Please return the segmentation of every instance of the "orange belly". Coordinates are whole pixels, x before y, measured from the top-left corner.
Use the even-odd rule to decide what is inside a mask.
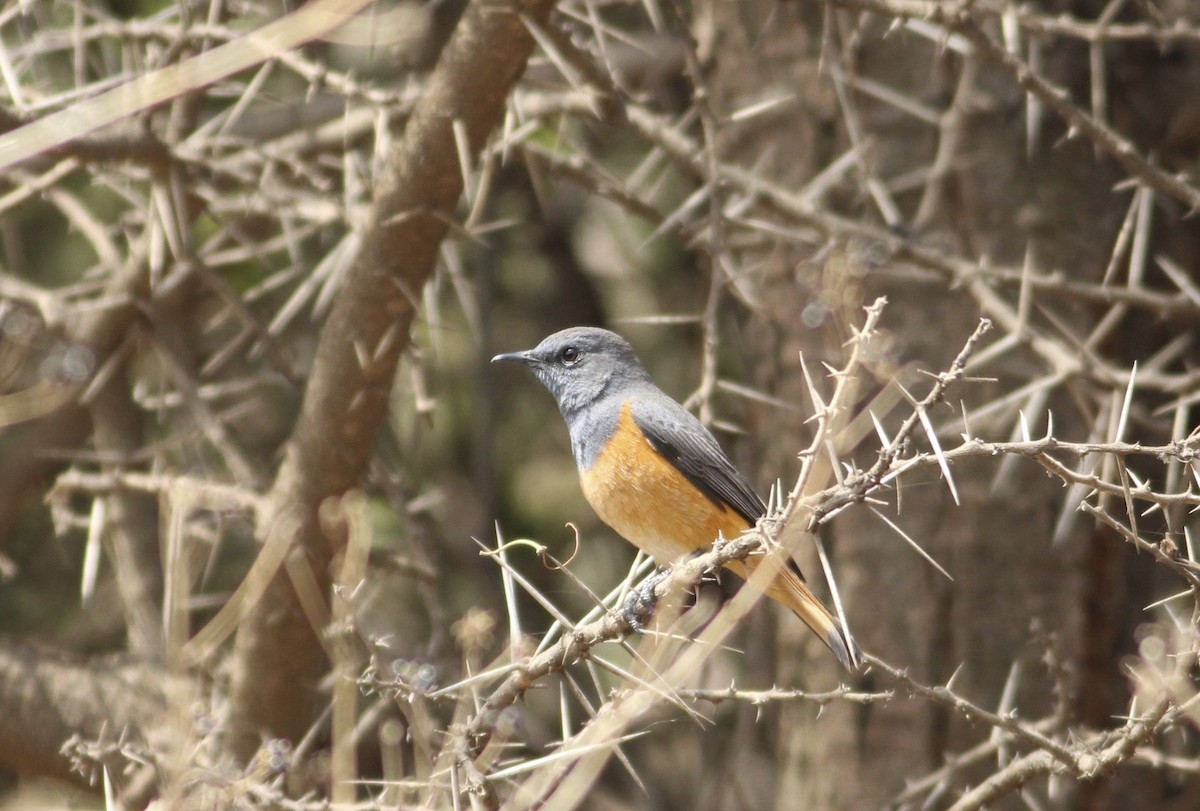
[[[616,433],[590,469],[580,473],[582,489],[593,509],[607,525],[655,559],[663,567],[697,550],[709,548],[719,536],[732,539],[750,527],[744,518],[734,511],[703,496],[680,471],[654,449],[633,419],[628,403],[622,409]],[[777,574],[766,584],[765,595],[791,609],[851,668],[854,660],[837,620],[798,576],[779,561]],[[725,567],[747,580],[765,559],[753,556],[744,561],[733,561]]]
[[[635,422],[627,403],[623,408],[614,437],[589,469],[580,473],[581,485],[585,496],[599,517],[618,533],[655,559],[659,565],[666,565],[696,550],[708,548],[718,537],[735,538],[749,526],[745,519],[734,511],[707,498],[673,465],[655,450]]]

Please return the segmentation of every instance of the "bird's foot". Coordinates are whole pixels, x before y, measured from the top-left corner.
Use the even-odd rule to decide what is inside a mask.
[[[656,587],[670,575],[671,568],[664,568],[658,570],[629,592],[620,611],[620,616],[634,632],[641,633],[645,630],[642,620],[653,614],[657,602]]]

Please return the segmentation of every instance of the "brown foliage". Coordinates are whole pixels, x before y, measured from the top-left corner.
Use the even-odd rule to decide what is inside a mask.
[[[1067,17],[1052,3],[877,1],[613,4],[529,0],[418,4],[317,0],[272,21],[255,4],[184,4],[122,20],[104,3],[14,3],[1,18],[0,168],[0,385],[0,767],[23,779],[46,775],[107,792],[120,807],[369,807],[1188,808],[1200,787],[1195,462],[1195,328],[1200,312],[1197,151],[1200,27],[1187,3],[1083,2]],[[717,430],[771,499],[771,514],[753,531],[678,565],[655,589],[661,605],[638,635],[618,609],[647,567],[607,538],[578,497],[557,415],[533,382],[489,371],[486,358],[578,321],[603,321],[631,334],[655,376]],[[758,576],[730,597],[706,586],[723,563],[752,555],[796,559],[843,614],[868,656],[864,670],[847,676],[801,630],[760,603]],[[550,541],[566,519],[578,521],[571,555]]]

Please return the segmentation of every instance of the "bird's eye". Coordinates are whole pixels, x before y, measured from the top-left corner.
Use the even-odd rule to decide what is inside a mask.
[[[579,362],[582,354],[575,346],[568,346],[561,350],[559,354],[559,358],[562,364],[566,366],[572,366]]]

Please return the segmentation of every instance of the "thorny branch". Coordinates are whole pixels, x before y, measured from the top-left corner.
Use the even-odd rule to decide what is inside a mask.
[[[917,427],[928,421],[928,413],[932,407],[943,401],[947,387],[962,378],[968,361],[985,333],[991,328],[990,322],[983,318],[947,371],[936,376],[934,384],[929,392],[921,401],[912,403],[913,411],[903,422],[890,443],[880,450],[876,462],[866,471],[848,477],[838,491],[822,498],[820,504],[813,508],[810,529],[814,530],[823,522],[850,503],[860,503],[895,475],[899,467],[897,459],[910,440]],[[938,447],[931,458],[939,464],[948,477],[947,456]]]
[[[696,585],[702,577],[729,562],[776,548],[791,519],[806,515],[806,529],[812,533],[846,506],[871,500],[900,476],[920,467],[937,466],[948,478],[951,464],[962,459],[1011,455],[1038,461],[1066,484],[1088,483],[1094,490],[1122,491],[1120,487],[1080,474],[1049,456],[1051,451],[1067,451],[1078,455],[1105,454],[1191,461],[1197,452],[1192,442],[1176,442],[1158,448],[1120,443],[1066,443],[1052,439],[993,444],[966,435],[960,447],[910,453],[918,426],[930,427],[926,414],[945,398],[949,385],[962,380],[970,360],[991,325],[984,318],[945,372],[933,376],[934,384],[921,400],[909,399],[911,412],[868,470],[846,476],[841,482],[803,499],[804,509],[790,509],[764,519],[757,529],[676,565],[654,591],[660,602]],[[1085,780],[1104,774],[1133,757],[1147,740],[1178,722],[1182,711],[1169,700],[1160,701],[1152,711],[1115,733],[1105,733],[1080,741],[1056,719],[1029,722],[1007,712],[993,712],[968,701],[948,686],[929,686],[913,679],[904,671],[868,653],[868,667],[883,674],[908,695],[947,706],[971,722],[992,727],[1008,743],[1028,748],[1029,753],[1012,761],[958,800],[955,809],[978,808],[1044,773],[1066,773]],[[479,791],[489,778],[485,766],[472,762],[485,750],[502,712],[545,678],[587,660],[598,645],[623,639],[632,631],[627,614],[610,610],[594,622],[566,630],[555,645],[496,671],[504,677],[456,734],[456,763]],[[875,702],[892,700],[892,692],[860,694],[845,687],[819,694],[802,691],[699,690],[674,684],[670,692],[678,698],[761,702],[789,700]],[[1200,597],[1200,565],[1180,556],[1177,549],[1147,542],[1086,502],[1080,508],[1115,526],[1132,545],[1149,551],[1188,582]],[[1176,504],[1199,505],[1200,496],[1156,492],[1138,487],[1136,497],[1165,508]],[[876,335],[874,325],[882,311],[881,301],[868,310],[868,326],[855,334],[855,346],[867,345]],[[858,373],[856,352],[847,368],[830,374],[840,385],[850,373]],[[989,751],[985,747],[979,754],[956,759],[945,768],[952,770]],[[835,397],[821,413],[831,414],[846,406]],[[633,616],[640,622],[648,618],[642,606]]]
[[[901,280],[931,291],[961,290],[985,320],[922,398],[889,386],[907,413],[878,413],[878,447],[839,447],[837,427],[868,413],[848,388],[883,376],[864,358],[834,376],[837,393],[818,413],[818,434],[789,505],[757,530],[677,565],[655,592],[664,602],[732,559],[794,551],[781,535],[814,532],[846,508],[886,502],[906,476],[936,468],[948,488],[967,461],[1031,462],[1064,487],[1064,505],[1151,559],[1182,591],[1162,601],[1170,612],[1196,611],[1200,574],[1186,516],[1197,508],[1197,439],[1189,434],[1200,376],[1190,359],[1200,294],[1184,262],[1149,237],[1176,208],[1200,208],[1198,185],[1111,117],[1103,59],[1078,86],[1044,70],[1040,54],[1057,40],[1075,40],[1096,53],[1119,44],[1195,45],[1200,27],[1150,4],[1111,3],[1098,20],[1041,14],[1034,5],[914,0],[832,0],[823,24],[846,35],[824,53],[823,79],[836,84],[841,155],[804,182],[778,177],[736,148],[741,132],[800,102],[786,93],[725,110],[713,35],[684,3],[643,3],[655,33],[671,29],[687,38],[670,69],[692,82],[679,111],[630,78],[616,48],[656,51],[616,25],[597,4],[564,2],[551,22],[523,21],[544,52],[535,77],[513,92],[502,135],[481,150],[487,170],[475,168],[460,121],[451,176],[461,176],[471,214],[456,234],[481,242],[518,220],[488,220],[492,171],[517,155],[534,176],[576,185],[703,255],[704,309],[658,316],[665,323],[701,325],[704,338],[699,397],[706,418],[726,386],[716,360],[735,343],[724,319],[738,307],[769,320],[764,270],[847,251],[877,279]],[[164,509],[169,626],[178,631],[208,594],[189,592],[189,535],[213,541],[219,532],[192,513],[261,517],[268,511],[258,488],[228,484],[229,470],[255,482],[257,467],[277,464],[277,446],[247,449],[231,425],[261,404],[250,396],[280,382],[292,397],[308,386],[312,365],[293,333],[328,320],[365,238],[362,216],[387,154],[431,82],[423,72],[384,82],[329,63],[313,52],[278,52],[247,75],[170,99],[169,107],[74,141],[49,141],[34,160],[9,172],[0,207],[7,230],[30,203],[49,206],[78,236],[86,259],[65,284],[43,284],[22,249],[5,251],[1,370],[17,368],[6,353],[26,334],[25,308],[90,353],[79,376],[67,352],[42,367],[66,370],[43,403],[53,444],[17,443],[1,462],[0,526],[10,526],[17,494],[41,479],[56,481],[46,496],[59,529],[82,531],[93,554],[120,522],[104,510],[114,492],[147,495]],[[988,739],[954,754],[927,776],[912,775],[894,804],[935,803],[941,792],[962,787],[953,808],[981,808],[1047,774],[1090,780],[1129,762],[1198,774],[1197,759],[1160,744],[1166,733],[1197,724],[1194,621],[1152,635],[1172,642],[1158,658],[1142,651],[1137,667],[1170,687],[1140,688],[1125,724],[1095,732],[1060,714],[1031,720],[1011,704],[989,710],[950,683],[935,686],[873,655],[871,676],[883,689],[702,688],[633,645],[627,621],[598,598],[600,618],[578,624],[527,581],[522,584],[563,630],[527,655],[515,619],[507,657],[482,669],[466,654],[468,677],[435,691],[420,678],[395,695],[419,763],[384,789],[459,794],[461,788],[515,786],[516,808],[557,790],[521,776],[614,755],[639,780],[624,748],[640,698],[700,717],[700,704],[927,702],[991,731]],[[1100,164],[1122,175],[1116,194],[1136,188],[1101,278],[1038,256],[995,258],[971,240],[940,240],[951,206],[932,193],[905,232],[906,191],[951,180],[973,161],[966,123],[990,103],[976,90],[984,67],[1019,95],[1035,136],[1041,108],[1058,117],[1070,138],[1095,146]],[[45,13],[48,4],[16,4],[0,22],[7,39],[0,127],[13,130],[195,52],[238,43],[245,33],[218,13],[121,22],[80,2],[63,19]],[[167,374],[155,396],[135,387],[129,399],[159,419],[156,446],[121,459],[94,456],[80,411],[54,410],[77,398],[85,407],[138,356],[130,332],[152,336]],[[902,27],[940,69],[965,57],[951,104],[858,71],[854,45],[880,41]],[[544,759],[504,760],[513,705],[550,678],[588,715],[581,731],[563,711],[561,740]],[[939,154],[909,175],[888,176],[862,119],[876,103],[920,127],[938,127]],[[1017,362],[1019,386],[963,416],[962,431],[932,421],[950,386],[1001,360]],[[249,575],[182,651],[216,652],[263,592]],[[1140,359],[1104,348],[1127,313],[1181,329]],[[223,786],[225,799],[313,810],[325,801],[294,801],[253,765]],[[440,313],[437,293],[404,285],[407,315],[421,305],[434,347],[456,322]],[[644,150],[634,171],[596,149],[589,136],[597,123]],[[447,247],[441,269],[475,330],[482,321],[457,255]],[[1066,439],[1049,424],[1049,392],[1074,398],[1085,430]],[[77,741],[72,756],[104,767],[155,755],[138,744],[96,754]],[[394,353],[399,336],[386,328],[378,340],[347,350],[365,370]],[[288,543],[282,521],[259,548],[256,566],[281,572]],[[271,109],[276,79],[306,88],[294,122]],[[652,636],[656,644],[685,643],[697,669],[714,637],[690,638],[683,631]],[[203,292],[219,301],[194,333],[178,327]],[[460,701],[449,736],[426,704]],[[5,389],[3,425],[35,414]],[[421,561],[400,569],[426,585],[447,580]],[[1033,439],[1018,411],[1047,414],[1046,434]],[[8,683],[56,691],[34,668]],[[411,375],[422,417],[430,408],[421,369]],[[619,642],[632,667],[603,656],[604,642]],[[887,201],[887,227],[857,198]],[[1016,425],[1008,442],[987,438],[1009,416]],[[1091,85],[1090,110],[1064,88]],[[310,586],[322,576],[293,567],[288,576]],[[75,81],[49,87],[28,79],[63,75]],[[314,431],[319,446],[346,422]],[[5,647],[23,665],[41,655]],[[351,599],[357,589],[341,582],[336,599]],[[406,744],[392,743],[391,757],[403,763]],[[333,450],[310,467],[327,472]],[[121,208],[112,221],[97,200]],[[772,398],[743,385],[738,396]],[[317,588],[313,618],[326,607]],[[0,556],[3,578],[17,568]],[[1001,337],[984,344],[989,323]]]

